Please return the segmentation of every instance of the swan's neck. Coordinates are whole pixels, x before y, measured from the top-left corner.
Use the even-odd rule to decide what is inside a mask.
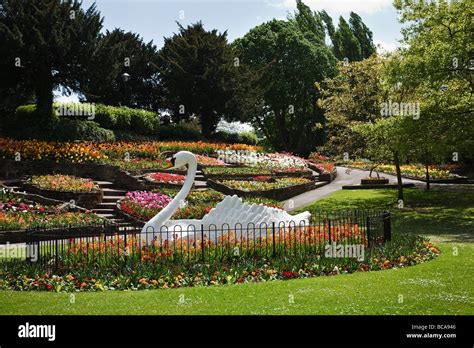
[[[196,174],[197,169],[197,165],[196,161],[191,161],[188,165],[187,173],[185,181],[181,189],[171,202],[162,210],[154,217],[150,220],[148,224],[152,224],[158,227],[160,227],[167,221],[171,218],[173,214],[177,211],[181,204],[183,204],[193,185]]]

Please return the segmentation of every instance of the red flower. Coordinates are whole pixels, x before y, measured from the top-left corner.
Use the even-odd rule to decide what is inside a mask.
[[[294,273],[293,271],[293,277],[297,278],[299,275],[299,273],[295,271]]]
[[[240,277],[237,281],[239,282],[237,283],[243,283],[244,282],[244,278]]]
[[[286,279],[290,279],[292,277],[292,273],[290,272],[283,272],[283,277]]]
[[[53,285],[49,284],[46,285],[47,290],[52,290],[54,288]]]

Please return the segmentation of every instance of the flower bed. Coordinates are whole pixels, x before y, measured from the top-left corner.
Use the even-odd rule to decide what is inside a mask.
[[[468,178],[463,177],[449,171],[449,169],[443,169],[439,166],[433,165],[429,167],[430,182],[436,183],[453,182],[466,182]],[[410,165],[401,165],[400,167],[402,176],[411,179],[426,181],[426,168],[422,166]],[[392,175],[396,175],[396,169],[394,165],[381,164],[377,166],[375,170],[378,172],[384,173]],[[349,167],[358,169],[369,170],[373,167],[373,163],[363,162],[348,162]]]
[[[181,187],[184,183],[186,177],[182,175],[162,172],[154,172],[143,175],[143,179],[145,180],[147,187]]]
[[[373,249],[367,252],[363,260],[351,259],[310,257],[304,258],[285,258],[248,260],[237,257],[224,264],[210,264],[205,266],[176,264],[172,268],[161,262],[164,256],[153,248],[138,254],[141,259],[141,265],[128,272],[126,267],[120,272],[104,272],[101,268],[87,269],[76,267],[49,272],[42,272],[33,265],[14,263],[10,267],[0,270],[0,288],[21,291],[47,291],[56,292],[161,289],[232,284],[304,278],[319,276],[375,271],[387,269],[397,269],[419,264],[436,258],[440,252],[432,243],[420,237],[398,237],[382,247]],[[113,252],[119,262],[123,256],[124,244],[122,239],[116,242],[76,243],[70,245],[68,258],[73,259],[93,250],[95,254]],[[157,258],[160,262],[153,262]]]
[[[33,176],[22,181],[21,185],[23,189],[31,193],[50,198],[68,202],[73,200],[75,205],[90,209],[94,207],[102,202],[103,194],[96,184],[92,180],[65,175],[43,175],[41,176]]]
[[[97,143],[85,142],[63,142],[28,140],[17,140],[5,138],[0,138],[0,158],[7,159],[15,159],[16,153],[20,153],[22,161],[48,161],[74,163],[104,163],[109,159],[125,161],[126,158],[148,158],[151,160],[158,160],[162,152],[169,151],[179,151],[183,150],[190,151],[196,154],[209,155],[215,154],[217,150],[231,149],[229,150],[261,151],[260,147],[241,144],[232,144],[199,142],[164,142],[154,141],[132,142]]]
[[[215,166],[226,166],[226,163],[223,161],[216,158],[211,157],[197,154],[195,155],[198,163],[198,166],[202,168],[204,167]]]
[[[142,222],[146,222],[162,210],[170,201],[176,195],[177,191],[163,189],[159,189],[161,192],[136,191],[127,193],[126,198],[117,203],[117,209],[119,213],[123,214],[126,218]],[[219,202],[223,200],[224,196],[219,192],[210,189],[203,191],[194,191],[190,192],[183,206],[173,215],[172,219],[201,219]],[[278,201],[262,198],[249,198],[244,200],[249,203],[262,204],[281,209],[282,205]]]
[[[284,169],[278,170],[273,170],[261,167],[244,166],[240,166],[216,167],[212,166],[203,169],[204,175],[208,178],[230,179],[235,178],[252,178],[258,176],[267,176],[290,177],[311,177],[312,173],[311,171],[304,169],[292,168],[292,167]]]
[[[278,178],[273,181],[255,181],[233,180],[225,180],[215,181],[211,179],[208,180],[208,185],[213,188],[228,195],[236,195],[240,197],[264,197],[281,201],[285,200],[312,189],[315,187],[314,181],[303,178]]]
[[[0,239],[12,242],[21,236],[18,232],[34,228],[52,228],[57,226],[97,224],[101,224],[105,221],[98,216],[89,212],[73,212],[60,210],[57,206],[47,206],[26,200],[19,195],[4,190],[0,192],[0,230],[12,233],[0,233]]]
[[[46,189],[59,191],[76,192],[92,192],[98,189],[98,186],[90,179],[83,178],[79,178],[72,176],[56,174],[57,175],[50,175],[32,176],[29,181],[31,184],[36,186],[42,189]]]

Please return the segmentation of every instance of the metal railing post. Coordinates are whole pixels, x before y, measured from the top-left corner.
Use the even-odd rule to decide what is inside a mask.
[[[384,242],[391,241],[391,215],[389,211],[384,211],[382,215],[383,219],[384,240]]]

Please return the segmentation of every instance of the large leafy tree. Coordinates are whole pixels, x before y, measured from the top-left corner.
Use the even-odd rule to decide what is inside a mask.
[[[230,106],[238,106],[233,101],[233,97],[236,93],[238,68],[233,51],[227,40],[227,33],[218,33],[217,30],[206,31],[202,23],[198,22],[185,28],[179,24],[179,32],[171,37],[165,39],[164,47],[159,51],[158,66],[161,81],[164,91],[165,106],[169,111],[174,121],[186,120],[192,117],[196,117],[200,120],[203,135],[208,138],[215,130],[220,118],[232,113]]]
[[[361,135],[353,130],[353,126],[362,123],[374,123],[377,119],[381,118],[380,105],[387,98],[387,94],[382,86],[383,59],[375,55],[367,59],[350,63],[346,65],[340,64],[338,75],[317,84],[318,89],[322,92],[318,103],[325,109],[327,141],[324,145],[324,150],[334,156],[340,156],[344,153],[348,153],[351,158],[364,156],[368,144]]]
[[[359,15],[353,12],[350,12],[349,23],[341,16],[339,19],[338,27],[336,29],[331,18],[325,10],[318,12],[321,18],[327,31],[332,43],[333,52],[339,60],[347,59],[349,62],[358,61],[369,57],[376,52],[375,46],[373,42],[373,36],[371,31],[364,23]]]
[[[152,41],[145,43],[139,35],[131,32],[126,32],[118,28],[100,35],[96,49],[90,61],[86,78],[82,86],[82,92],[86,100],[111,105],[122,105],[144,109],[157,110],[160,105],[160,95],[156,65],[158,53],[156,47]]]
[[[249,120],[258,130],[264,134],[267,140],[273,148],[280,151],[284,150],[306,155],[323,141],[322,125],[324,122],[323,111],[315,102],[318,92],[314,86],[315,81],[320,81],[335,74],[336,59],[329,48],[324,43],[324,32],[321,19],[317,13],[311,13],[304,4],[298,2],[298,11],[293,18],[286,20],[273,20],[258,26],[249,31],[245,36],[234,43],[243,64],[256,72],[261,93],[259,99],[258,108]]]
[[[460,159],[472,159],[472,148],[474,148],[474,130],[472,102],[473,84],[471,61],[473,57],[472,47],[473,35],[472,13],[474,9],[473,2],[460,0],[450,2],[442,1],[430,3],[415,1],[396,1],[395,5],[400,14],[402,22],[406,24],[403,33],[405,46],[393,56],[388,67],[387,79],[390,84],[400,83],[406,99],[417,100],[420,104],[420,118],[407,123],[404,131],[410,135],[409,140],[411,144],[413,157],[426,165],[427,180],[429,177],[428,165],[430,164],[453,158],[453,153],[457,153]]]
[[[102,26],[102,20],[94,5],[85,11],[81,7],[81,2],[76,0],[33,0],[29,1],[17,0],[0,0],[0,39],[2,51],[1,58],[3,67],[8,71],[4,73],[10,77],[4,82],[26,91],[34,91],[39,112],[47,121],[51,116],[53,97],[53,90],[61,85],[66,93],[73,91],[79,91],[81,82],[86,74],[87,61],[93,53],[97,37]]]

